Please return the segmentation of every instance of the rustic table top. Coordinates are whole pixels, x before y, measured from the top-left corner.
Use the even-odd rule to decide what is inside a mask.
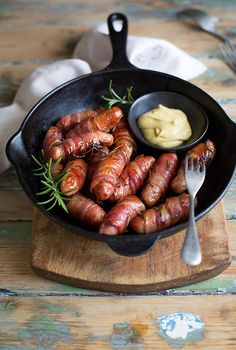
[[[24,193],[18,181],[15,171],[11,168],[0,176],[0,349],[137,349],[167,349],[183,347],[189,349],[236,349],[236,275],[236,241],[235,178],[224,198],[224,204],[232,263],[230,267],[218,276],[204,282],[162,292],[136,295],[125,295],[81,289],[59,284],[43,278],[34,273],[30,267],[31,234],[32,230],[32,205]],[[199,2],[193,1],[121,1],[43,0],[25,1],[10,0],[0,3],[0,39],[1,43],[0,60],[0,107],[11,104],[19,85],[36,67],[66,58],[70,58],[74,47],[82,33],[106,18],[111,12],[123,12],[129,17],[129,33],[162,38],[170,41],[206,64],[208,68],[206,72],[192,81],[218,101],[232,119],[236,120],[236,76],[221,59],[217,38],[178,22],[175,17],[176,12],[187,6],[208,10],[217,20],[216,25],[219,31],[236,40],[236,2],[232,0],[221,1],[207,0]]]

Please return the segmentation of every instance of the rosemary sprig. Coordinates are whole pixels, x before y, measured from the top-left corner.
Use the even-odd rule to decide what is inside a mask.
[[[109,97],[102,95],[101,98],[107,102],[105,106],[105,109],[108,109],[112,107],[113,105],[118,104],[132,104],[134,100],[133,96],[132,95],[132,91],[133,87],[127,87],[127,96],[125,95],[122,97],[118,95],[112,87],[112,80],[110,80],[109,85],[109,91],[110,95]]]
[[[53,178],[53,171],[60,162],[61,161],[60,157],[56,162],[52,162],[51,157],[48,163],[45,159],[44,151],[42,149],[40,159],[38,159],[32,154],[31,156],[33,160],[37,165],[38,167],[33,170],[33,175],[40,177],[41,187],[41,191],[36,193],[37,197],[38,196],[46,195],[50,197],[44,201],[37,202],[37,204],[42,205],[48,205],[47,209],[48,211],[57,205],[63,208],[64,211],[68,213],[67,207],[64,201],[70,198],[65,197],[63,192],[60,191],[60,182],[65,179],[69,172],[63,172]]]

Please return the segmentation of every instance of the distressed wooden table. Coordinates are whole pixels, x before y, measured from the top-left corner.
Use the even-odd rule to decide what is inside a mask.
[[[207,281],[181,288],[156,293],[133,295],[124,295],[98,292],[66,286],[41,278],[32,271],[29,264],[30,258],[32,223],[32,206],[21,188],[14,170],[11,169],[0,175],[0,343],[0,349],[111,349],[115,350],[132,349],[167,349],[183,347],[187,349],[236,349],[236,266],[235,262],[236,250],[236,242],[235,179],[224,198],[224,203],[232,262],[231,266],[223,273]],[[206,34],[176,21],[175,12],[190,5],[209,11],[218,20],[216,28],[236,41],[236,4],[234,0],[219,1],[207,0],[199,2],[193,1],[143,1],[138,4],[134,1],[54,0],[15,1],[9,0],[0,2],[0,39],[1,43],[0,60],[0,107],[10,104],[21,82],[34,68],[57,60],[71,57],[74,46],[81,34],[100,21],[104,21],[109,13],[117,11],[125,13],[130,21],[129,32],[138,35],[144,35],[162,38],[170,41],[206,64],[209,70],[192,81],[200,87],[216,99],[226,111],[230,117],[236,121],[236,76],[221,59],[217,40]]]

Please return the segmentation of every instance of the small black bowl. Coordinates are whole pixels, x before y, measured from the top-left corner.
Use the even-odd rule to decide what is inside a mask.
[[[176,152],[185,151],[190,148],[192,148],[195,144],[199,143],[204,136],[208,128],[208,119],[207,115],[203,109],[195,102],[189,98],[183,95],[177,93],[166,91],[158,91],[156,92],[150,93],[142,96],[135,101],[132,105],[129,111],[128,117],[128,121],[131,128],[133,132],[139,141],[143,144],[155,150],[159,150],[163,152]],[[156,145],[149,143],[144,137],[138,125],[137,121],[140,116],[146,112],[155,108],[159,105],[159,103],[169,108],[179,109],[183,111],[186,115],[188,119],[189,123],[191,127],[192,133],[191,137],[180,145],[175,147],[170,148],[166,148]]]

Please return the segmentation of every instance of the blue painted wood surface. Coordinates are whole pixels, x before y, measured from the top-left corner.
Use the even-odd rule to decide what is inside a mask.
[[[11,169],[0,176],[0,345],[0,350],[7,349],[69,349],[154,349],[159,348],[166,349],[177,348],[178,344],[188,349],[194,348],[203,349],[235,349],[236,345],[235,335],[236,321],[235,301],[236,287],[236,242],[235,238],[236,226],[236,179],[234,179],[224,199],[225,211],[229,234],[230,249],[233,257],[233,262],[230,268],[220,275],[210,280],[186,287],[143,296],[123,296],[112,293],[103,293],[61,285],[41,278],[32,272],[29,265],[30,256],[32,218],[32,206],[22,190],[16,176],[15,171]],[[130,19],[130,33],[137,35],[146,35],[169,40],[206,64],[209,70],[192,81],[215,98],[233,120],[236,121],[236,76],[222,61],[217,40],[194,28],[176,22],[175,15],[180,9],[191,6],[209,11],[217,20],[216,25],[219,32],[226,33],[232,40],[236,40],[236,2],[232,0],[222,1],[218,0],[190,1],[181,0],[167,1],[112,1],[50,0],[20,1],[13,0],[0,3],[0,35],[1,41],[0,64],[0,107],[11,104],[15,94],[22,81],[38,66],[47,64],[57,60],[71,57],[75,45],[81,34],[94,25],[105,20],[108,14],[115,11],[124,12]],[[162,337],[161,330],[156,321],[159,317],[166,317],[177,312],[198,315],[205,326],[202,339],[198,338],[186,345]]]

